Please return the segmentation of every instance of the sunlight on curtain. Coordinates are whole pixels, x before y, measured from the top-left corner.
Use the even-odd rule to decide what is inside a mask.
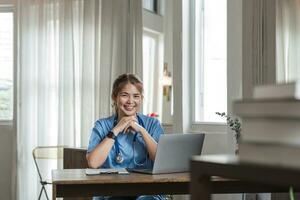
[[[276,66],[276,74],[276,78],[278,83],[295,81],[296,79],[300,79],[300,25],[300,0],[277,0],[276,3]]]
[[[117,0],[50,0],[17,0],[18,32],[18,65],[19,75],[18,79],[17,136],[17,188],[17,199],[28,200],[36,199],[40,188],[31,153],[34,147],[44,145],[66,145],[80,147],[87,146],[91,128],[96,120],[101,117],[108,117],[112,112],[110,93],[113,81],[119,74],[127,72],[136,72],[142,75],[142,48],[142,29],[141,16],[142,9],[140,0],[121,1]],[[52,170],[47,166],[46,172],[50,175]],[[51,163],[55,167],[58,163]]]
[[[18,3],[19,37],[19,48],[18,52],[19,58],[18,121],[17,147],[18,155],[18,199],[36,199],[38,190],[40,186],[37,181],[33,181],[37,174],[33,164],[31,153],[32,149],[38,145],[46,146],[53,145],[86,146],[89,133],[95,119],[95,85],[94,74],[99,65],[96,61],[95,57],[100,54],[95,37],[99,38],[97,30],[100,25],[99,14],[99,1],[85,1],[81,0],[65,1],[20,1]],[[48,165],[47,167],[48,179],[51,171]],[[84,134],[85,141],[81,140]],[[53,162],[51,166],[57,166]],[[50,189],[48,194],[52,194]]]

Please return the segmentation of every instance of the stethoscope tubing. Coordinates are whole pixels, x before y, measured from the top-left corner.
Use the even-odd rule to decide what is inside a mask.
[[[120,147],[119,147],[120,145],[118,141],[118,139],[116,136],[115,140],[116,156],[116,162],[120,164],[124,161],[123,157],[120,151]],[[133,160],[135,165],[141,166],[145,164],[146,164],[147,160],[147,156],[148,157],[146,154],[146,158],[144,162],[145,163],[137,163],[135,159],[135,144],[138,133],[139,132],[135,132],[133,138],[132,149],[133,147]],[[137,114],[138,124],[144,128],[145,127],[143,122]],[[113,127],[115,127],[117,124],[117,118],[115,115]]]

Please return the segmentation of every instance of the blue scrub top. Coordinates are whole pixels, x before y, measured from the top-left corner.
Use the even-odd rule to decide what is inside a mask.
[[[140,133],[126,133],[120,132],[117,137],[117,140],[111,150],[106,160],[102,166],[99,167],[103,168],[152,168],[153,166],[153,162],[149,157],[144,141]],[[116,114],[107,118],[100,119],[96,121],[90,137],[89,143],[87,151],[89,153],[105,138],[109,131],[113,129],[114,125],[116,125]],[[150,117],[141,114],[137,114],[139,125],[143,126],[155,141],[158,142],[160,135],[164,133],[163,129],[159,121],[155,118]],[[122,163],[116,163],[117,150],[116,145],[120,146],[119,147],[119,151],[124,159]],[[136,136],[135,143],[134,140],[135,134]]]

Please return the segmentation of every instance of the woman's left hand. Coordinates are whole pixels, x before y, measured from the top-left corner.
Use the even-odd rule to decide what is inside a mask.
[[[131,121],[129,127],[135,132],[141,132],[146,129],[143,128],[143,127],[138,124],[139,123],[135,121]]]
[[[151,136],[147,131],[147,130],[140,125],[139,124],[137,121],[131,121],[130,124],[130,129],[131,129],[136,132],[140,132],[139,133],[142,137],[145,142],[147,150],[149,154],[151,160],[154,161],[156,153],[157,145],[157,143]]]

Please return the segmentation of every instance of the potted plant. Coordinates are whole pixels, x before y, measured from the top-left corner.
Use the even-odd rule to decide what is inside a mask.
[[[237,118],[233,118],[229,116],[224,112],[220,113],[221,112],[216,112],[216,114],[222,117],[225,117],[226,119],[227,124],[230,128],[230,129],[234,131],[235,134],[234,134],[236,141],[236,145],[235,154],[238,154],[238,144],[240,143],[241,131],[241,123],[239,119]]]

